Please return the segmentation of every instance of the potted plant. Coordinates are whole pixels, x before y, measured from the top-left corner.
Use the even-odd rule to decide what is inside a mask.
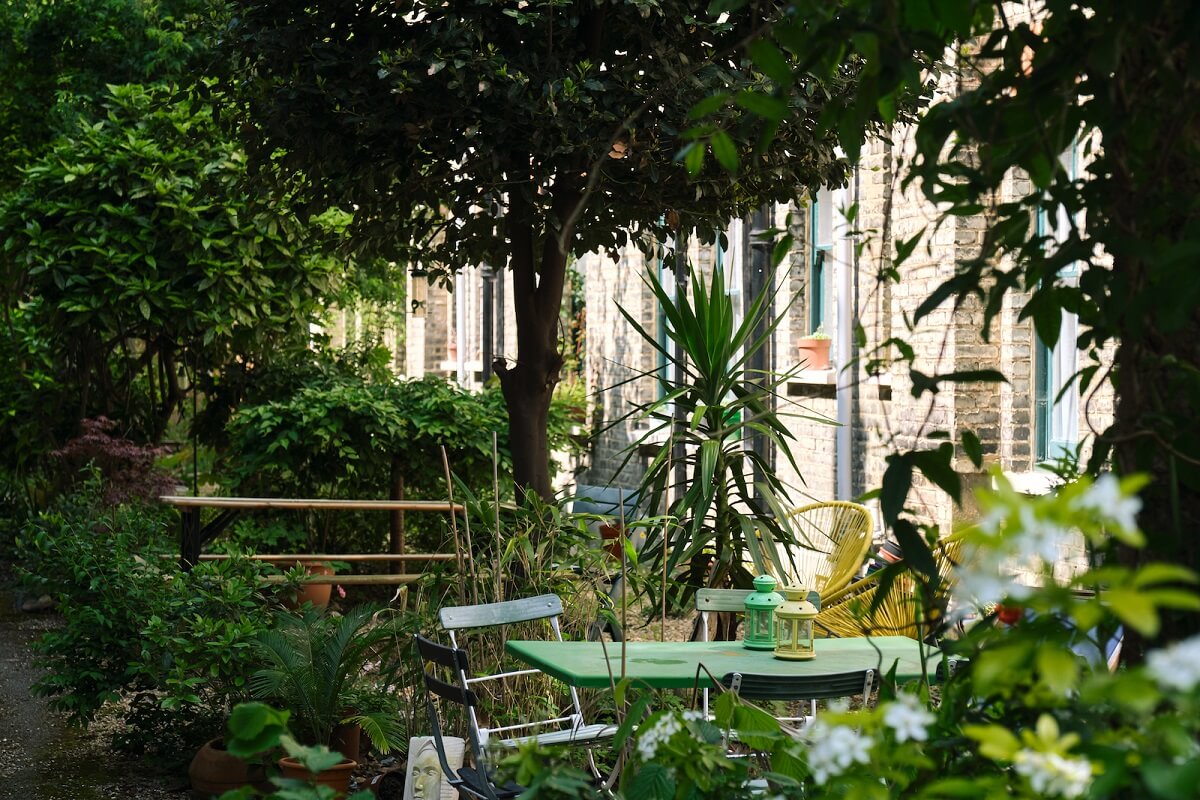
[[[798,356],[800,364],[806,369],[815,370],[823,370],[831,368],[829,356],[831,337],[819,326],[814,332],[807,336],[799,339],[798,344]]]
[[[358,725],[378,750],[388,752],[403,736],[398,716],[381,687],[390,683],[389,676],[398,668],[391,654],[398,653],[397,638],[404,634],[397,619],[376,607],[361,605],[338,617],[310,607],[278,616],[276,628],[261,635],[255,646],[263,665],[251,678],[250,688],[255,697],[288,709],[296,738],[304,745],[330,745],[340,725]],[[313,777],[301,762],[286,756],[278,762],[285,777],[311,778],[341,793],[348,791],[351,770],[357,765],[351,757]]]

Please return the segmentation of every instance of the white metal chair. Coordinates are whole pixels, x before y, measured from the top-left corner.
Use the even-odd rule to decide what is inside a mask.
[[[496,727],[482,726],[474,706],[467,708],[469,723],[483,747],[493,738],[503,747],[515,747],[534,740],[541,744],[580,744],[586,746],[611,737],[616,731],[616,726],[602,723],[586,723],[576,688],[568,686],[570,701],[563,714],[551,718]],[[555,639],[562,641],[559,617],[563,612],[561,600],[556,594],[538,596],[497,603],[441,608],[439,612],[439,621],[455,649],[461,648],[457,637],[464,631],[545,620]],[[471,676],[463,666],[459,671],[462,688],[469,691],[473,686],[492,681],[500,681],[525,675],[542,674],[540,670],[528,668]],[[595,775],[599,775],[589,748],[589,758]]]

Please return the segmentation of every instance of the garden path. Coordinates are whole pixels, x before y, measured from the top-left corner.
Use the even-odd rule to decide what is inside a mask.
[[[53,613],[25,613],[17,610],[15,598],[0,575],[0,800],[179,800],[186,797],[186,779],[173,781],[161,777],[144,765],[108,754],[103,736],[68,726],[65,717],[49,708],[45,700],[31,696],[30,688],[38,676],[30,646],[33,638],[56,623]],[[0,563],[0,573],[6,572]]]

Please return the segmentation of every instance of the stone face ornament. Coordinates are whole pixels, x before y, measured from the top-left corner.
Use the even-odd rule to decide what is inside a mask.
[[[456,800],[458,793],[445,778],[433,738],[429,737],[415,737],[410,740],[408,754],[408,769],[404,795],[404,800]],[[451,737],[442,737],[449,767],[453,770],[462,768],[466,743],[461,738]]]

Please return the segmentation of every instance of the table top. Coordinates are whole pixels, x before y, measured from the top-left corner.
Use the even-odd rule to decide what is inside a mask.
[[[896,663],[897,681],[917,680],[921,675],[919,642],[906,636],[821,639],[816,641],[816,657],[808,661],[791,661],[775,658],[772,651],[749,650],[739,642],[627,642],[626,675],[636,684],[653,688],[712,688],[713,682],[730,673],[816,676],[872,668],[885,673]],[[608,688],[611,684],[609,666],[614,680],[619,680],[621,671],[621,643],[510,640],[506,644],[507,651],[517,658],[573,686],[584,688]],[[929,647],[926,652],[929,675],[933,675],[941,656],[938,650]]]

